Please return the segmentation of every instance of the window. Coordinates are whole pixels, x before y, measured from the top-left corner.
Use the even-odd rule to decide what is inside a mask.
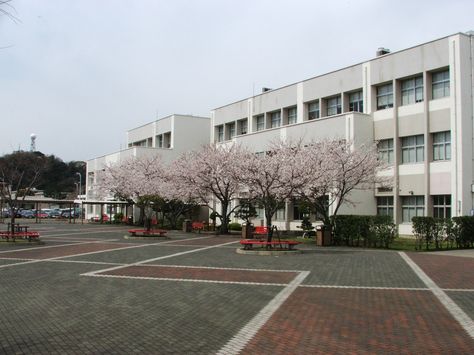
[[[158,135],[157,138],[157,147],[159,148],[163,148],[163,135]]]
[[[281,112],[279,111],[275,112],[273,112],[270,114],[271,118],[271,128],[280,127],[281,125]]]
[[[433,197],[433,217],[438,218],[451,218],[451,195],[436,195],[431,197]]]
[[[386,162],[390,164],[394,162],[394,143],[393,139],[383,139],[385,140],[380,140],[377,146],[378,152],[378,156],[379,160]]]
[[[421,76],[401,81],[401,105],[407,105],[415,103],[422,102],[423,100],[423,77]]]
[[[417,136],[402,137],[402,163],[404,164],[408,163],[423,162],[424,160],[424,135],[415,135]]]
[[[339,114],[342,112],[341,101],[341,97],[339,96],[338,96],[331,98],[327,99],[327,116],[329,116]]]
[[[220,126],[217,126],[217,131],[216,133],[217,137],[217,141],[219,142],[223,142],[224,140],[224,128],[221,124]]]
[[[248,120],[246,119],[241,119],[243,120],[239,120],[238,123],[239,129],[238,127],[239,133],[239,135],[247,134],[248,124]]]
[[[349,111],[354,112],[363,112],[363,103],[362,90],[360,90],[360,91],[352,93],[349,94]]]
[[[402,212],[402,222],[411,223],[412,218],[416,216],[424,216],[424,196],[401,196]]]
[[[256,117],[256,131],[260,131],[265,129],[265,126],[264,115],[259,115],[257,116]]]
[[[433,161],[444,160],[451,160],[451,138],[450,131],[446,131],[444,132],[438,132],[433,134]]]
[[[389,216],[393,218],[393,196],[385,196],[381,197],[377,197],[377,215]]]
[[[284,221],[285,219],[285,208],[281,208],[277,210],[274,216],[275,216],[275,220],[277,220]]]
[[[297,199],[293,199],[292,201],[293,209],[293,220],[302,220],[304,216],[305,217],[310,217],[310,214],[309,207],[305,205],[302,201]]]
[[[313,102],[308,104],[308,120],[311,120],[316,119],[320,117],[320,112],[319,101],[315,102]]]
[[[166,132],[168,133],[164,133],[163,144],[164,147],[167,148],[171,148],[171,132]]]
[[[446,97],[450,95],[450,87],[449,70],[445,70],[445,71],[436,72],[432,74],[432,98],[435,99]]]
[[[228,139],[231,139],[235,137],[236,133],[236,131],[235,122],[231,122],[233,123],[229,123],[225,126],[227,126]]]
[[[297,108],[295,107],[293,107],[288,109],[288,124],[292,124],[296,123],[297,119]]]
[[[393,87],[392,83],[380,86],[377,87],[377,108],[378,110],[385,109],[393,107]]]

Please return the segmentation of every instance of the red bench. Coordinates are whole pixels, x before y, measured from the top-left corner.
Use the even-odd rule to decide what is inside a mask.
[[[32,231],[28,232],[14,232],[16,233],[8,232],[0,232],[0,237],[3,239],[7,239],[8,242],[10,238],[14,241],[16,240],[14,239],[26,239],[30,242],[33,240],[39,240],[40,234],[39,236],[39,232],[35,232]]]
[[[203,229],[204,231],[205,226],[204,222],[192,222],[192,231],[197,230],[199,234]]]
[[[260,238],[268,236],[268,227],[264,226],[255,226],[252,234],[254,237],[257,236]]]
[[[270,241],[272,242],[256,240],[248,239],[244,239],[239,241],[242,246],[243,244],[244,250],[252,250],[254,245],[258,245],[262,247],[271,247],[278,246],[281,248],[279,249],[284,249],[293,250],[294,246],[300,244],[301,244],[301,242],[295,241],[290,241],[286,240],[282,241]]]
[[[137,234],[140,234],[144,236],[155,236],[166,237],[167,230],[153,229],[149,230],[143,229],[132,229],[127,231],[130,233],[132,237],[133,236],[137,236]]]

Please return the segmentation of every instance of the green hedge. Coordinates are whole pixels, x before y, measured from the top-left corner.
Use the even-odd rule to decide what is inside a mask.
[[[229,223],[228,228],[230,230],[237,231],[241,231],[242,229],[242,227],[240,223],[239,223],[233,222],[235,223]]]
[[[445,248],[449,249],[456,248],[470,248],[474,247],[474,217],[470,216],[463,216],[445,219],[429,217],[413,217],[412,222],[412,226],[416,241],[416,249],[420,250],[424,248],[425,250],[436,249],[441,249]]]
[[[391,244],[397,235],[396,227],[390,216],[372,216],[350,215],[338,215],[331,219],[333,230],[333,244],[338,245],[365,247],[378,247],[389,248]]]

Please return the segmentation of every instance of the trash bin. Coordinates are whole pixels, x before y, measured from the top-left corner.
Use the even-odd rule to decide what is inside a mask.
[[[128,217],[128,225],[133,225],[133,216],[131,215],[129,216]]]
[[[242,227],[242,236],[241,234],[242,239],[248,239],[253,238],[253,224],[251,223],[247,223],[249,224],[243,224]]]
[[[316,242],[317,246],[330,246],[332,241],[331,238],[331,232],[330,227],[323,225],[317,227],[316,234]]]
[[[192,232],[192,221],[188,219],[187,219],[183,221],[182,230],[187,233]]]

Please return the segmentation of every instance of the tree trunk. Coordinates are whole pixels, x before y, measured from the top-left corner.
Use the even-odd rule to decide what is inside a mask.
[[[271,242],[273,237],[272,220],[272,215],[274,214],[267,215],[270,214],[266,212],[265,215],[266,219],[267,235],[267,242]]]
[[[221,213],[220,220],[221,218],[220,234],[227,234],[229,233],[228,228],[229,221],[229,217],[227,214],[228,207],[228,203],[226,200],[226,203],[222,203],[221,201]]]

